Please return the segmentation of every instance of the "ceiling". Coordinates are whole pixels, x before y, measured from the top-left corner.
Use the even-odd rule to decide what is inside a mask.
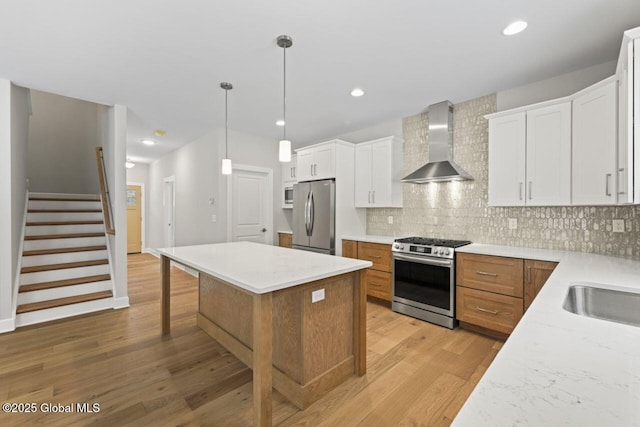
[[[224,92],[218,84],[225,80],[235,85],[229,94],[229,128],[279,140],[283,130],[274,123],[282,114],[283,50],[276,45],[275,38],[282,33],[293,37],[293,46],[287,50],[287,135],[296,147],[423,111],[429,104],[449,98],[454,103],[616,59],[623,30],[640,25],[640,0],[374,0],[270,0],[187,0],[183,1],[133,0],[3,0],[0,18],[0,76],[23,86],[109,105],[122,104],[129,108],[128,155],[138,161],[152,161],[216,128],[224,127]],[[529,21],[529,28],[518,36],[504,37],[500,30],[517,18]],[[154,147],[142,146],[140,139],[153,136],[155,128],[168,132]],[[363,97],[353,98],[348,93],[356,86],[367,91]]]

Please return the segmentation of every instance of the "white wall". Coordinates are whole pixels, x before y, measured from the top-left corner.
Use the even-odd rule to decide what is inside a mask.
[[[611,61],[605,63],[599,64],[569,73],[507,90],[497,92],[497,111],[501,111],[570,95],[593,84],[610,76],[615,74],[616,66],[616,61]]]
[[[113,208],[113,224],[115,231],[115,235],[107,234],[112,265],[113,275],[115,279],[114,288],[114,308],[121,308],[129,306],[127,278],[127,240],[126,217],[126,170],[125,166],[126,156],[127,107],[116,105],[108,109],[104,125],[100,125],[100,138],[104,153],[105,167],[110,194],[110,198]]]
[[[403,125],[402,118],[388,121],[369,127],[355,131],[337,135],[333,138],[341,139],[353,143],[359,143],[368,141],[388,136],[395,136],[402,140],[403,136]]]
[[[0,80],[0,199],[5,202],[0,204],[0,266],[0,332],[13,330],[15,325],[14,320],[13,304],[14,286],[18,272],[18,263],[24,218],[25,200],[27,187],[26,180],[26,155],[29,117],[28,108],[28,90],[13,85],[7,80]]]
[[[108,107],[102,105],[49,93],[31,90],[33,116],[30,123],[28,158],[28,173],[31,191],[44,192],[85,194],[96,194],[100,191],[95,158],[95,147],[101,144],[103,118]]]
[[[226,197],[227,177],[221,175],[220,168],[221,156],[224,156],[224,128],[210,132],[164,157],[151,163],[149,167],[147,222],[147,247],[151,249],[165,246],[163,234],[163,179],[175,175],[175,218],[174,225],[176,246],[221,242],[226,241],[227,230]],[[277,158],[277,141],[229,130],[229,155],[233,163],[271,168],[274,172],[274,241],[276,241],[275,231],[279,223],[286,222],[278,198],[280,189],[281,175],[281,168]],[[211,215],[216,215],[217,222],[211,222]],[[214,203],[210,204],[210,198],[214,198]]]

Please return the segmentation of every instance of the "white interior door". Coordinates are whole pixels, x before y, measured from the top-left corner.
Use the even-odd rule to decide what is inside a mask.
[[[248,241],[269,244],[273,244],[273,183],[271,170],[246,166],[236,165],[230,178],[230,188],[229,192],[231,212],[229,216],[230,234],[230,241]]]
[[[164,223],[163,227],[164,233],[164,247],[171,247],[175,246],[175,230],[174,226],[175,218],[175,177],[164,178]]]

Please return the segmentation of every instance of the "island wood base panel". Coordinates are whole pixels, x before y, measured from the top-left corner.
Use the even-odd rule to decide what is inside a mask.
[[[354,348],[354,326],[360,326],[354,320],[354,299],[360,292],[360,273],[349,273],[274,292],[272,297],[273,353],[273,387],[286,397],[300,409],[304,409],[357,372]],[[232,285],[201,272],[200,277],[200,307],[197,319],[197,325],[249,367],[253,366],[253,324],[252,295]],[[311,304],[311,292],[325,288],[325,299]]]

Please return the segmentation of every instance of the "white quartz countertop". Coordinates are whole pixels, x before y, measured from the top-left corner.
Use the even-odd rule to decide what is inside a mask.
[[[292,234],[292,231],[290,230],[277,230],[278,233],[287,234]]]
[[[304,283],[372,267],[372,262],[321,254],[269,245],[248,242],[224,243],[177,247],[157,249],[159,253],[185,265],[257,294],[261,294],[296,286]]]
[[[366,242],[371,243],[388,244],[392,244],[397,237],[388,236],[368,235],[343,235],[342,238],[344,240],[350,240]]]
[[[640,328],[577,315],[563,310],[562,305],[570,285],[583,282],[593,283],[597,286],[640,293],[640,261],[582,253],[475,244],[456,249],[460,252],[554,261],[559,264],[496,357],[455,419],[453,426],[640,426]]]

